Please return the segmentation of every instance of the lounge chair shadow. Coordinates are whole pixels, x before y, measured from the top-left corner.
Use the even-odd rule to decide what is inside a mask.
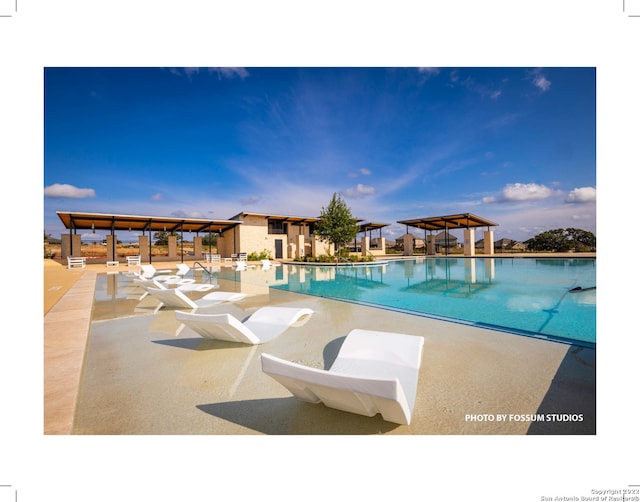
[[[249,400],[207,404],[195,406],[200,410],[208,414],[259,432],[270,435],[359,435],[384,434],[400,426],[386,421],[379,415],[368,417],[329,408],[321,404],[313,404],[304,402],[292,397]]]
[[[197,351],[201,351],[221,349],[236,348],[240,346],[238,343],[202,338],[182,338],[178,339],[153,340],[153,343]]]

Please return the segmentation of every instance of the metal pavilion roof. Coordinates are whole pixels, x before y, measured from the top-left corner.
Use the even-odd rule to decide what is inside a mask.
[[[221,232],[243,223],[236,220],[215,220],[188,218],[183,218],[148,216],[74,212],[57,211],[56,213],[67,229],[76,229],[140,231],[165,231],[172,232],[176,231],[195,232]]]
[[[498,224],[470,213],[458,214],[415,219],[399,221],[397,223],[403,224],[414,227],[427,230],[449,230],[459,228],[489,227],[498,226]]]
[[[368,222],[370,223],[366,223],[360,224],[358,226],[358,232],[366,232],[372,230],[381,229],[387,226],[389,226],[389,224],[383,223],[378,223]]]

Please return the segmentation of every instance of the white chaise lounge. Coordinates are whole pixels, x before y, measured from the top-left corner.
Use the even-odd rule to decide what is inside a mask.
[[[179,277],[184,277],[191,269],[188,264],[180,263],[176,265],[177,269],[176,275],[181,276]]]
[[[148,288],[155,288],[164,290],[169,289],[166,285],[176,285],[175,290],[176,289],[182,292],[205,292],[220,287],[216,284],[202,283],[197,283],[192,279],[179,279],[161,280],[161,276],[157,276],[151,279],[135,278],[134,283],[148,291]]]
[[[166,289],[147,287],[147,292],[162,302],[165,306],[180,309],[186,309],[193,310],[213,306],[223,302],[229,302],[241,300],[247,296],[245,293],[225,292],[215,292],[209,293],[201,298],[196,300],[192,300],[183,293],[180,288]]]
[[[265,343],[279,336],[290,327],[301,324],[303,319],[313,314],[313,310],[306,308],[276,307],[262,307],[252,314],[246,321],[242,322],[230,314],[204,314],[180,312],[175,313],[175,318],[205,338],[209,338],[254,345]]]
[[[294,396],[312,403],[323,403],[328,407],[371,417],[380,413],[385,421],[406,425],[410,424],[415,402],[424,341],[422,337],[403,334],[355,329],[347,335],[335,361],[329,370],[321,370],[283,360],[268,354],[261,354],[262,370],[288,389]]]

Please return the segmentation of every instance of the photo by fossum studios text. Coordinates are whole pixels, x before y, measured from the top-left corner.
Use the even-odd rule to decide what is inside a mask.
[[[551,413],[553,414],[465,414],[465,422],[583,422],[583,414]]]

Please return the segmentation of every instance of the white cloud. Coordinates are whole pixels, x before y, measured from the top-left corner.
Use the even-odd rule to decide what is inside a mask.
[[[541,69],[537,69],[532,72],[532,82],[540,91],[545,92],[549,90],[551,86],[551,82],[543,75]]]
[[[571,203],[588,203],[596,201],[596,189],[592,187],[581,187],[573,190],[567,195],[566,202]]]
[[[92,234],[94,233],[85,233],[81,235],[81,240],[84,241],[95,241],[102,240],[106,237],[98,233]]]
[[[481,202],[488,204],[498,202],[519,202],[545,199],[555,195],[558,195],[560,192],[543,185],[532,183],[525,184],[521,183],[507,184],[503,189],[500,196],[488,196],[483,198]]]
[[[369,185],[357,184],[356,187],[350,188],[343,192],[345,197],[352,198],[358,198],[367,197],[375,194],[375,188]]]
[[[151,200],[158,201],[163,199],[163,197],[161,193],[156,193],[151,196]]]
[[[502,193],[505,201],[517,201],[538,200],[547,198],[553,195],[553,190],[546,186],[533,183],[526,184],[516,183],[514,184],[510,184],[504,187]]]
[[[94,189],[86,188],[80,188],[67,184],[54,184],[44,188],[44,192],[45,196],[55,198],[82,198],[95,197],[95,193]]]

